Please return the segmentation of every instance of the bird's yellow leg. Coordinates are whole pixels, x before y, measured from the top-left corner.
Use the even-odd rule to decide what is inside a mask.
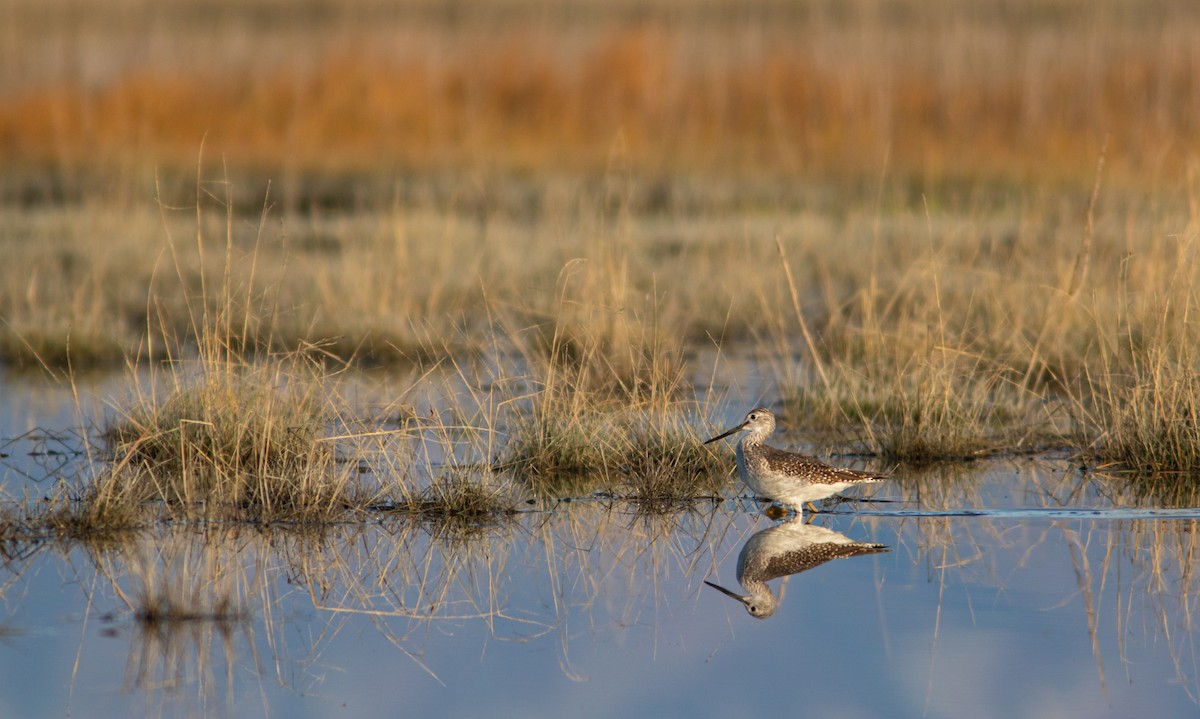
[[[777,520],[781,519],[787,515],[788,511],[778,505],[773,504],[769,506],[763,511],[770,519]]]

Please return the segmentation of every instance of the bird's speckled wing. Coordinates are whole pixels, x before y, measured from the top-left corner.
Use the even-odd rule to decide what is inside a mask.
[[[885,477],[872,473],[832,467],[821,462],[813,457],[783,450],[763,444],[761,448],[762,456],[772,470],[802,479],[815,484],[837,484],[843,482],[863,482],[882,481]]]
[[[752,562],[744,569],[752,578],[761,581],[766,581],[803,572],[835,559],[890,551],[889,547],[880,544],[864,543],[817,543],[796,550],[768,557],[764,563]]]

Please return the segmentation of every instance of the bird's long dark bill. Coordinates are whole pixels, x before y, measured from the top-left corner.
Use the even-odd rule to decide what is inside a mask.
[[[726,595],[735,599],[742,603],[746,602],[747,597],[733,592],[721,586],[705,580],[704,583],[709,586],[721,592]]]
[[[719,435],[705,441],[703,444],[709,444],[725,438],[745,428],[746,424],[743,423]]]

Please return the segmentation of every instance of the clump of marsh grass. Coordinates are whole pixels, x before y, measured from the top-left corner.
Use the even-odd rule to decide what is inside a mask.
[[[8,561],[30,555],[39,547],[49,542],[60,542],[67,545],[100,548],[119,546],[153,523],[141,506],[122,495],[100,495],[95,484],[89,481],[64,482],[47,496],[32,497],[28,496],[17,499],[4,498],[0,503],[0,559]]]
[[[164,399],[140,397],[135,406],[116,419],[105,431],[112,460],[112,473],[99,480],[94,501],[104,503],[121,496],[132,502],[160,502],[171,511],[206,514],[232,513],[261,519],[330,516],[342,511],[350,500],[349,468],[340,467],[331,444],[321,441],[330,418],[322,380],[313,367],[287,358],[259,365],[207,366],[194,382],[181,381]]]
[[[70,542],[79,542],[91,546],[120,544],[153,521],[147,517],[144,505],[131,493],[103,489],[97,484],[88,482],[78,494],[61,491],[38,507],[29,517],[29,526],[42,535]]]
[[[1193,317],[1200,304],[1194,281],[1197,269],[1195,228],[1200,226],[1200,198],[1191,196],[1192,215],[1186,232],[1171,238],[1164,248],[1145,257],[1132,257],[1124,265],[1113,313],[1097,306],[1092,310],[1097,334],[1102,337],[1088,371],[1080,381],[1070,387],[1078,442],[1085,455],[1096,461],[1110,463],[1152,475],[1164,473],[1187,474],[1187,483],[1194,485],[1200,473],[1200,356],[1195,349],[1198,339]]]
[[[25,561],[36,554],[46,538],[46,534],[42,529],[33,512],[30,512],[26,503],[11,501],[6,498],[0,505],[0,565],[11,570],[16,563]]]
[[[648,334],[631,337],[621,318],[611,318],[592,330],[581,329],[572,318],[578,311],[560,295],[560,311],[548,336],[539,330],[515,334],[528,374],[522,383],[531,389],[524,401],[514,402],[508,442],[501,450],[496,467],[515,474],[551,494],[560,479],[577,488],[579,477],[592,477],[606,489],[614,489],[616,473],[660,477],[672,476],[696,475],[696,462],[702,469],[712,454],[707,449],[693,450],[690,445],[699,445],[694,433],[688,433],[680,419],[686,406],[681,398],[685,372],[678,353],[658,341],[655,329],[642,327]],[[559,289],[565,294],[567,269]]]
[[[511,471],[518,476],[541,479],[585,476],[591,474],[603,474],[610,451],[608,445],[611,440],[608,430],[609,421],[601,411],[593,409],[589,411],[544,414],[539,412],[518,420],[518,425],[497,464],[498,469]]]
[[[549,418],[531,417],[517,429],[498,465],[545,494],[560,496],[583,489],[608,491],[635,498],[652,499],[687,499],[714,494],[722,484],[727,468],[721,457],[701,442],[681,406],[665,410],[650,410],[638,406],[589,408],[572,415],[553,415]]]
[[[1081,435],[1096,438],[1085,444],[1085,454],[1095,459],[1150,473],[1183,473],[1194,476],[1200,473],[1200,371],[1185,358],[1172,358],[1159,351],[1137,363],[1127,377],[1107,377],[1092,382],[1089,392],[1092,410],[1081,417]]]
[[[776,367],[786,406],[807,428],[854,436],[872,452],[888,460],[921,463],[966,459],[1048,441],[1056,430],[1041,412],[1041,397],[1016,370],[1028,350],[1023,330],[977,299],[978,286],[962,280],[965,273],[947,272],[943,265],[951,247],[946,240],[940,248],[930,236],[928,256],[897,277],[866,275],[866,287],[845,307],[837,307],[819,333],[809,329],[783,240],[776,238],[776,245],[794,317],[770,313],[777,356],[792,358],[802,349],[803,370],[790,360]],[[1010,287],[999,287],[1006,302],[1015,296]],[[886,292],[879,287],[886,282],[895,282],[895,288]],[[804,343],[796,348],[794,325]]]
[[[784,400],[791,413],[819,426],[834,427],[858,436],[867,449],[886,460],[915,463],[971,459],[996,452],[1015,449],[1032,441],[1035,446],[1047,434],[1034,415],[1035,399],[999,373],[981,368],[977,362],[962,367],[950,361],[940,363],[936,356],[887,371],[874,367],[859,371],[840,365],[831,370],[831,385],[793,388]]]
[[[511,489],[488,472],[481,476],[460,471],[454,471],[432,480],[428,486],[413,495],[395,502],[391,510],[418,522],[434,537],[450,540],[465,539],[487,533],[498,527],[507,525],[516,514],[516,500]]]
[[[488,472],[482,477],[474,476],[460,470],[434,478],[427,487],[412,495],[393,501],[390,507],[392,511],[406,513],[422,517],[449,517],[460,518],[470,521],[481,521],[513,513],[515,503],[509,491]]]
[[[340,463],[327,431],[340,418],[336,396],[330,396],[330,375],[316,346],[286,354],[270,353],[271,341],[260,336],[276,315],[278,297],[254,295],[259,243],[267,205],[251,251],[244,261],[234,222],[233,191],[228,180],[216,185],[224,188],[224,260],[222,272],[211,278],[205,266],[207,233],[214,219],[206,206],[207,193],[201,166],[197,168],[195,208],[195,258],[199,266],[193,278],[184,248],[177,245],[167,220],[168,208],[160,202],[169,251],[180,286],[190,334],[197,356],[195,360],[173,360],[165,378],[152,367],[147,381],[135,383],[135,397],[103,430],[109,464],[88,489],[88,510],[156,504],[174,516],[223,516],[254,520],[327,520],[341,516],[353,499],[352,463]],[[147,358],[165,351],[171,357],[186,350],[169,323],[161,319],[160,342],[148,331],[144,341]],[[249,267],[244,278],[236,268]]]
[[[560,497],[585,490],[650,496],[693,497],[714,469],[716,455],[704,446],[686,421],[691,404],[683,399],[684,369],[676,354],[650,338],[626,342],[622,362],[614,363],[603,342],[586,333],[581,337],[561,328],[563,318],[559,318],[547,352],[538,346],[519,345],[529,372],[523,384],[531,389],[524,401],[513,402],[508,441],[501,447],[495,468],[509,472],[540,494]]]
[[[624,478],[621,484],[632,499],[643,502],[675,502],[715,496],[724,484],[730,465],[723,457],[702,443],[682,412],[669,414],[653,414],[628,423],[622,455]]]

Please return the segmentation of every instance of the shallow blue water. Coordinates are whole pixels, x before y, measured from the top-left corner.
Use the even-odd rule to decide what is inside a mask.
[[[745,537],[773,523],[735,501],[681,519],[644,519],[594,503],[571,503],[549,515],[531,514],[473,540],[437,542],[422,530],[389,525],[343,529],[315,542],[226,528],[167,528],[149,535],[134,549],[57,551],[51,547],[6,567],[4,596],[9,634],[0,648],[4,716],[125,716],[132,712],[258,716],[322,716],[344,710],[357,717],[416,712],[446,715],[553,716],[567,709],[584,716],[654,711],[693,716],[745,716],[804,709],[816,716],[1006,716],[1193,715],[1197,708],[1196,634],[1188,622],[1195,594],[1185,558],[1195,551],[1193,520],[1096,520],[1084,517],[953,517],[820,516],[814,522],[857,539],[888,543],[890,553],[834,561],[788,579],[775,617],[751,618],[739,604],[701,584],[706,578],[735,588],[734,559]],[[200,620],[155,628],[138,622],[131,607],[159,587],[182,586],[181,595],[200,597],[215,584],[249,619],[227,623]]]

